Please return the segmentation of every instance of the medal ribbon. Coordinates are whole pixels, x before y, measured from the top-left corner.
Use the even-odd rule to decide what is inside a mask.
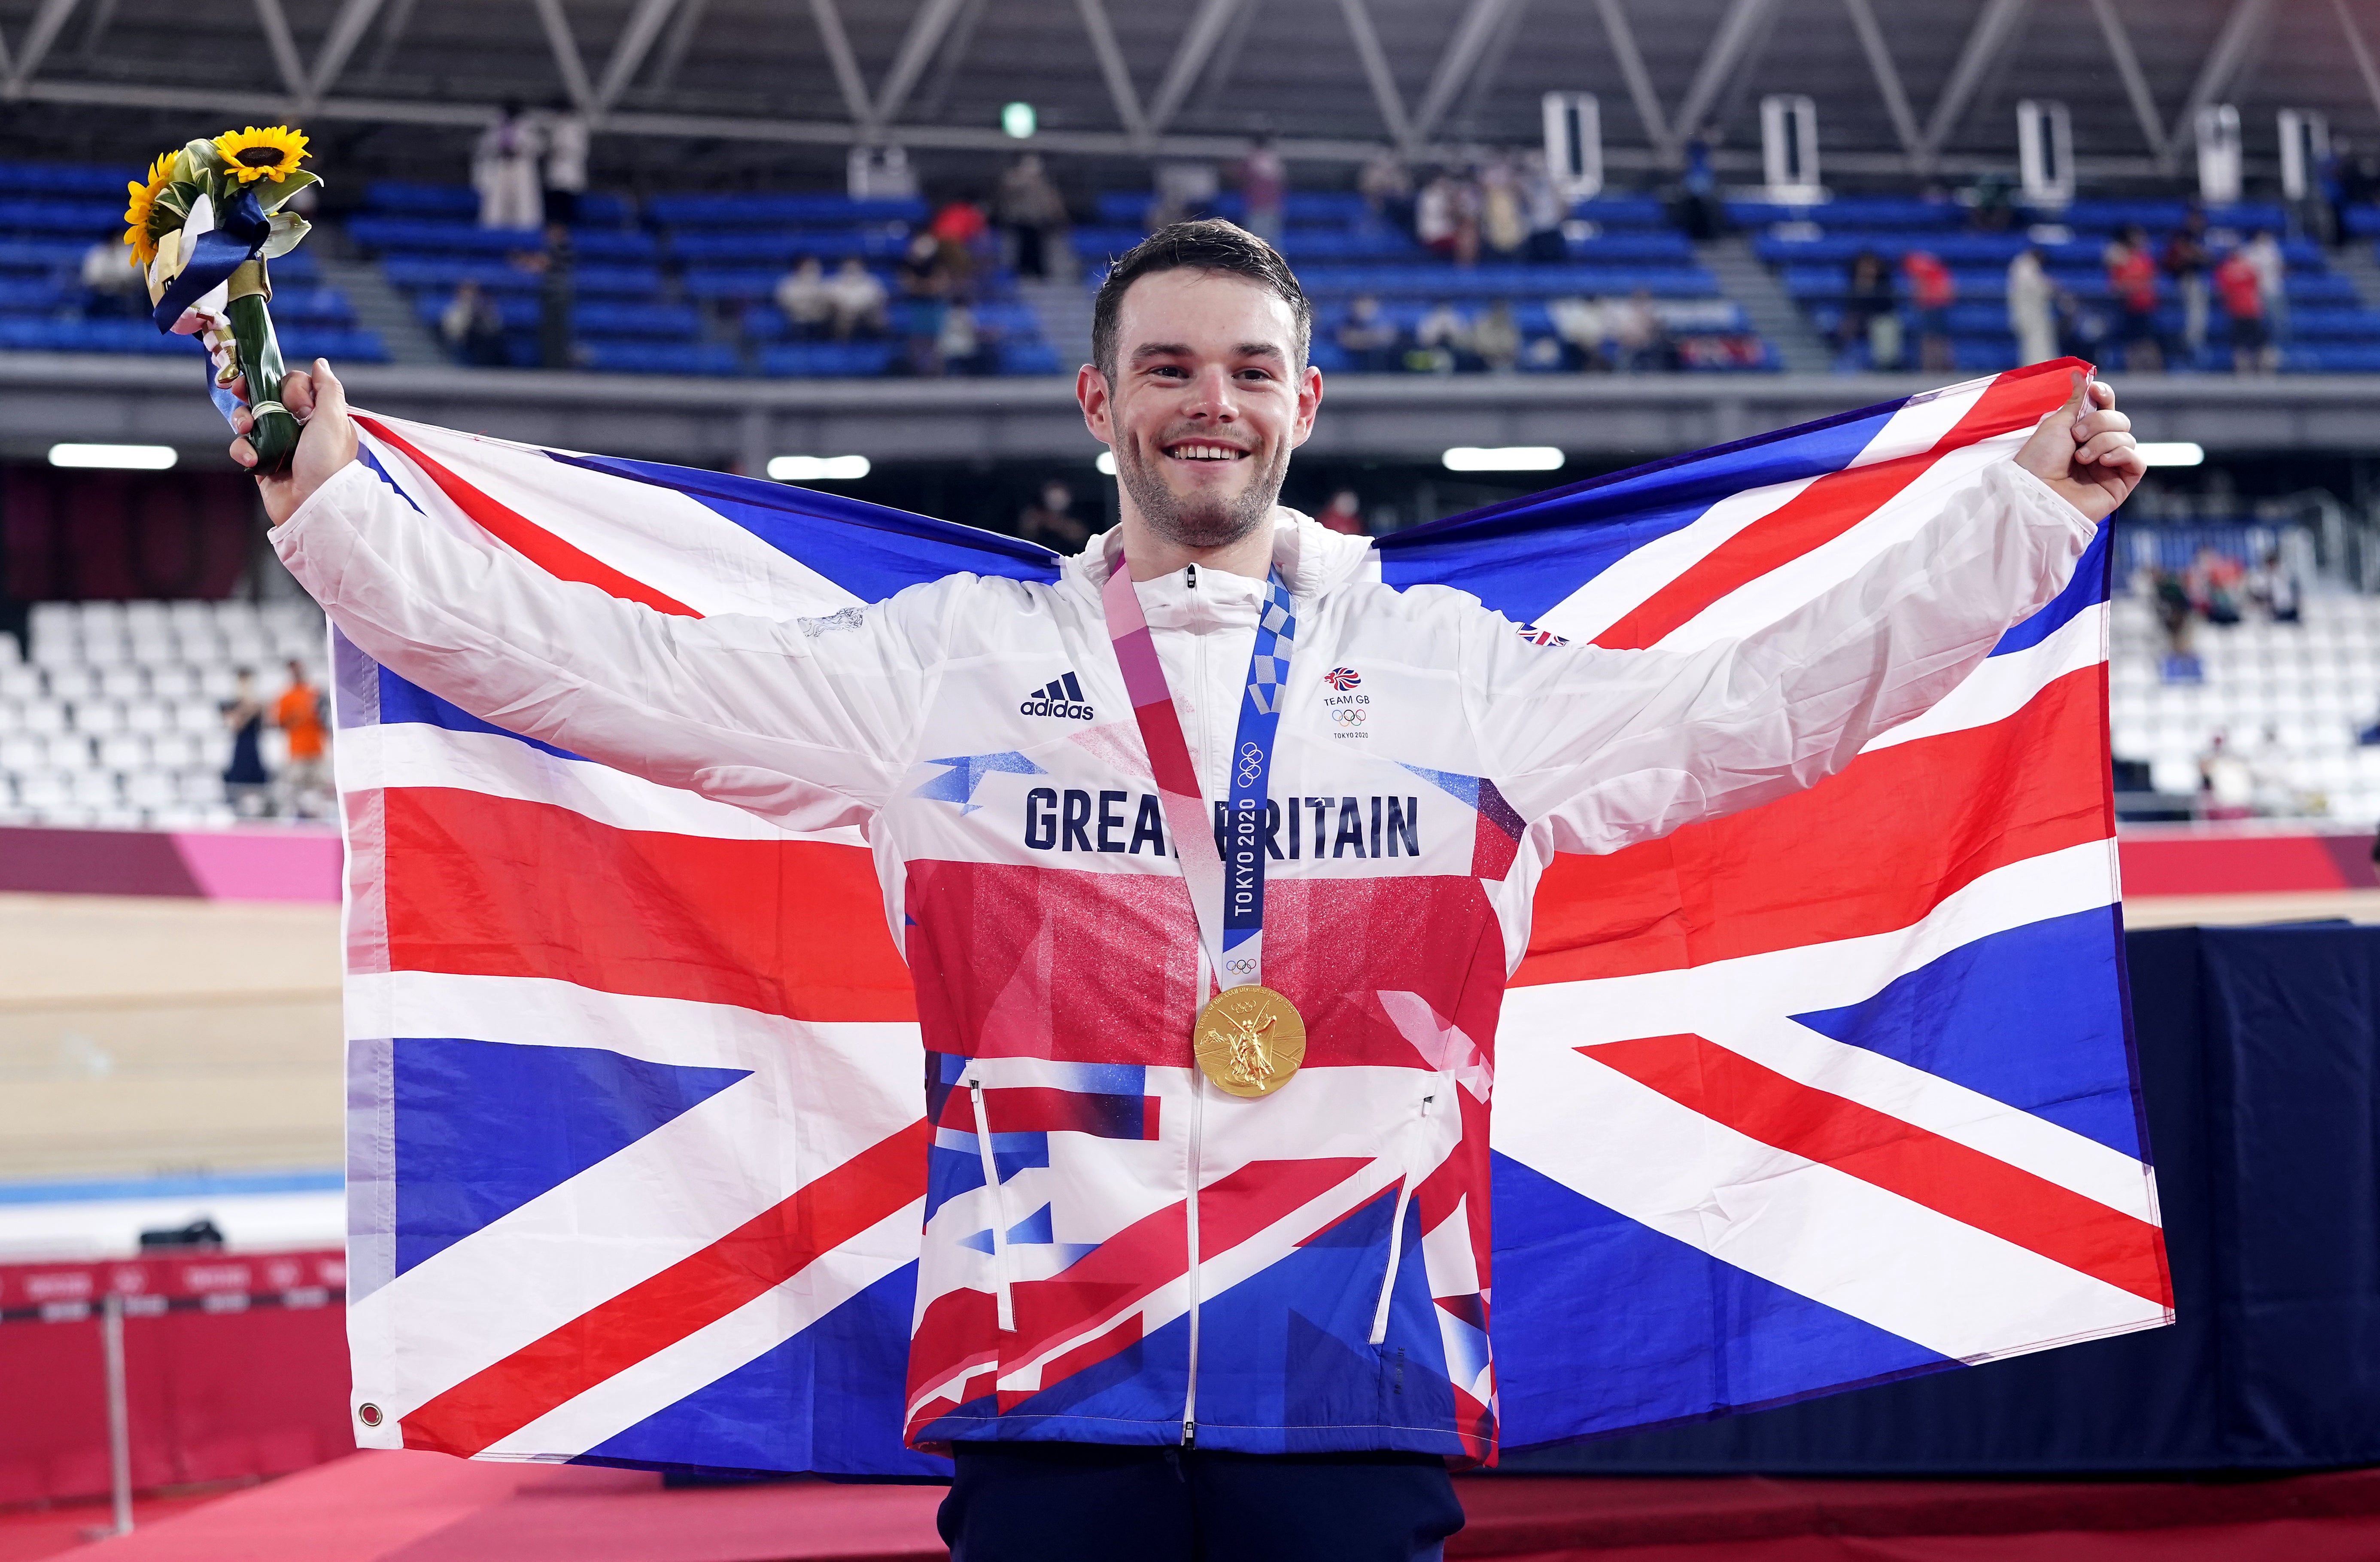
[[[1220,851],[1214,824],[1184,738],[1181,721],[1124,558],[1121,555],[1101,592],[1109,631],[1152,768],[1162,809],[1190,893],[1200,937],[1220,988],[1260,983],[1269,769],[1296,628],[1291,596],[1275,572],[1269,574],[1237,726]]]

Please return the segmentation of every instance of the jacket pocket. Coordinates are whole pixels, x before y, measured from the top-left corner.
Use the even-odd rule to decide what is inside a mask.
[[[983,1085],[979,1080],[970,1076],[965,1082],[970,1095],[976,1132],[990,1207],[991,1255],[998,1330],[1003,1333],[1014,1333],[1014,1327],[1007,1236],[1008,1223],[1004,1191],[1001,1181],[985,1108]]]
[[[1402,1262],[1403,1230],[1429,1118],[1438,1092],[1443,1088],[1443,1078],[1435,1078],[1428,1092],[1422,1097],[1415,1115],[1401,1133],[1399,1150],[1402,1162],[1398,1196],[1393,1215],[1385,1268],[1377,1300],[1369,1343],[1377,1347],[1385,1343],[1393,1291]]]

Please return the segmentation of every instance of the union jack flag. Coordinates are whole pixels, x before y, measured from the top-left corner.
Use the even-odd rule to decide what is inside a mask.
[[[1536,888],[1534,934],[1494,1039],[1495,1376],[1507,1448],[1697,1418],[2169,1322],[2170,1290],[2130,1057],[2106,730],[2106,531],[2069,587],[1929,714],[1888,733],[1815,789],[1604,857],[1560,856]],[[796,833],[505,732],[398,677],[335,637],[338,773],[348,837],[350,1321],[358,1442],[501,1458],[912,1476],[949,1468],[901,1446],[905,1382],[929,1154],[963,1122],[950,1058],[928,1060],[864,839],[847,824]],[[1522,500],[1379,542],[1383,580],[1466,590],[1544,644],[1691,648],[1770,622],[1858,570],[2064,400],[2069,362],[1985,379]],[[432,525],[482,529],[547,572],[671,612],[759,614],[820,622],[942,574],[1046,572],[1033,546],[850,501],[714,474],[552,452],[366,417],[364,456]],[[1160,1103],[1136,1069],[1056,1065],[993,1093],[1009,1128],[1153,1138]],[[1448,1066],[1484,1101],[1491,1062],[1460,1034]]]
[[[1324,681],[1334,689],[1343,692],[1356,688],[1362,682],[1357,671],[1348,667],[1341,666],[1332,669],[1324,676]]]

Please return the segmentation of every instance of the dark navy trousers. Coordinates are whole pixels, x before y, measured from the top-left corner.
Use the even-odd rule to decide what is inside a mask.
[[[1024,1442],[956,1443],[954,1484],[940,1510],[939,1528],[956,1562],[1439,1562],[1444,1542],[1464,1520],[1442,1458],[1390,1451],[1265,1457],[1173,1447]]]

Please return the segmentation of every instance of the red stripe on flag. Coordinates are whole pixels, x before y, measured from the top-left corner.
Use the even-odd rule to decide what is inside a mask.
[[[2173,1304],[2159,1228],[1975,1149],[1838,1095],[1801,1083],[1697,1035],[1677,1034],[1579,1047],[1579,1053],[1744,1136],[1851,1176],[2162,1306]]]
[[[404,1446],[469,1456],[756,1299],[844,1243],[923,1197],[928,1126],[921,1120],[866,1150],[708,1247],[628,1289],[450,1388],[402,1419]]]
[[[359,415],[354,420],[381,440],[403,452],[472,520],[524,557],[558,579],[594,585],[615,597],[636,602],[667,614],[700,617],[695,610],[607,565],[475,488],[376,419]]]
[[[404,787],[385,790],[385,899],[389,968],[461,974],[551,978],[608,992],[723,1004],[813,1021],[898,1021],[917,1019],[914,988],[884,925],[872,860],[864,848],[820,842],[729,839],[617,829],[561,807],[450,788]]]
[[[2105,718],[2104,667],[2093,665],[2052,680],[2015,714],[1991,725],[1915,739],[1863,755],[1833,778],[1761,807],[1603,856],[1559,855],[1537,887],[1530,952],[1512,979],[1516,985],[1576,981],[1696,966],[1736,957],[1893,931],[1918,922],[1951,894],[1994,870],[2031,857],[2112,836]]]
[[[1750,524],[1657,591],[1596,638],[1594,644],[1613,649],[1647,649],[1723,597],[1852,529],[1921,477],[1946,454],[1977,441],[2031,425],[2064,403],[2070,388],[2065,371],[2082,366],[2068,360],[1997,376],[1956,425],[1926,452],[1826,474],[1775,511]]]
[[[1184,1274],[1188,1266],[1186,1202],[1178,1202],[1141,1216],[1050,1279],[1016,1282],[1011,1287],[1014,1331],[1002,1335],[996,1326],[994,1299],[986,1291],[969,1288],[948,1291],[926,1304],[912,1342],[907,1394],[913,1398],[989,1348],[997,1348],[1002,1371],[1103,1327]],[[1249,1239],[1371,1165],[1361,1157],[1250,1162],[1199,1191],[1201,1260],[1205,1263]],[[1045,1390],[1060,1380],[1046,1368],[1040,1380]]]

